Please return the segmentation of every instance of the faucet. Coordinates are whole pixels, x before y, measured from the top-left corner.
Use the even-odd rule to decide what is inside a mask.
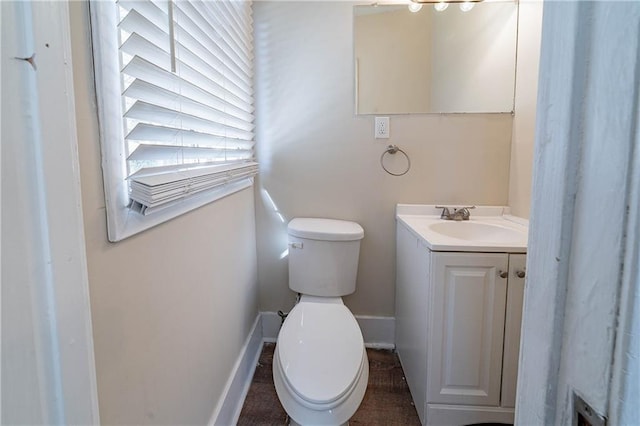
[[[463,207],[457,208],[441,206],[437,206],[435,207],[443,209],[441,215],[441,219],[446,220],[453,220],[458,221],[469,220],[470,216],[470,209],[474,209],[476,207],[474,206]],[[452,213],[450,209],[454,209]]]

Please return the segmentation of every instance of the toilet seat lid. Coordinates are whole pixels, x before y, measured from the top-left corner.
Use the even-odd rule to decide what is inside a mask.
[[[320,218],[293,218],[288,225],[288,231],[289,235],[301,238],[324,241],[354,241],[361,240],[364,236],[364,230],[358,223],[349,221]]]
[[[364,347],[363,336],[353,315],[343,303],[322,303],[300,302],[291,311],[280,331],[277,344],[278,355],[284,377],[294,391],[302,398],[310,402],[320,404],[329,403],[338,399],[351,389],[361,372]]]

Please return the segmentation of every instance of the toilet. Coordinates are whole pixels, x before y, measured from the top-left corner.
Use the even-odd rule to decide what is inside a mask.
[[[347,221],[316,218],[295,218],[288,224],[289,244],[289,287],[301,295],[299,301],[287,316],[279,333],[273,360],[273,374],[275,387],[279,398],[293,425],[346,425],[362,401],[368,382],[369,366],[363,338],[356,319],[340,298],[355,291],[360,242],[365,232],[359,224]]]

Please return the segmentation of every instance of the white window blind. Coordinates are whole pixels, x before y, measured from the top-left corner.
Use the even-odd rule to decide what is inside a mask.
[[[251,3],[246,1],[132,0],[104,1],[90,1],[94,63],[103,159],[103,169],[110,241],[116,241],[138,232],[127,228],[147,228],[184,212],[251,185],[258,170],[254,157],[253,49]]]
[[[253,160],[253,137],[252,40],[250,11],[242,2],[228,1],[119,0],[119,29],[123,92],[124,118],[128,176],[132,206],[145,215],[164,208],[186,197],[241,179],[251,178],[257,171],[257,164]]]

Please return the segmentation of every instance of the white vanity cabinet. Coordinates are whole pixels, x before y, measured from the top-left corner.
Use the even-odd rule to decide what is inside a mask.
[[[496,422],[513,423],[524,282],[525,254],[466,252],[445,252],[431,251],[426,243],[399,221],[397,228],[396,335],[396,347],[422,424],[439,425],[461,425]]]

